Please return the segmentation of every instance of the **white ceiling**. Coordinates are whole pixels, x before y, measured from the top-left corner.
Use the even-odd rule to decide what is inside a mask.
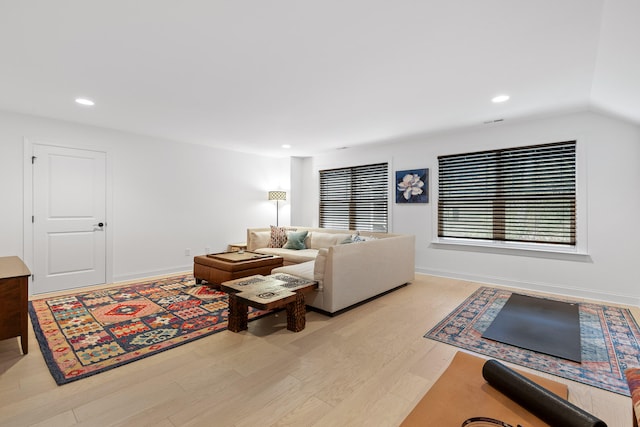
[[[485,121],[590,109],[603,111],[640,123],[640,0],[627,0],[135,0],[55,0],[0,0],[0,109],[94,125],[175,140],[278,156],[287,155],[304,156],[335,148],[382,141],[396,137],[478,125]],[[72,101],[80,95],[95,100],[95,107],[81,107]],[[492,105],[491,97],[503,93],[511,94],[510,102]],[[289,151],[280,148],[281,144],[291,144]]]

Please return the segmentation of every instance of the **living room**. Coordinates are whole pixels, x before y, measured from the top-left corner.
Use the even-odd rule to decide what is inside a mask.
[[[0,256],[19,255],[30,266],[34,250],[27,235],[32,214],[29,209],[31,155],[34,145],[54,145],[104,151],[107,159],[106,262],[105,284],[190,270],[194,255],[225,250],[228,244],[244,240],[247,227],[275,225],[276,205],[266,199],[268,190],[287,190],[287,201],[278,208],[280,225],[318,226],[318,171],[338,167],[387,162],[391,172],[416,168],[429,168],[429,203],[409,205],[389,202],[389,231],[416,236],[416,274],[447,278],[467,292],[470,281],[634,306],[640,306],[640,291],[636,283],[635,263],[639,253],[636,243],[640,233],[633,225],[640,203],[636,182],[640,182],[640,117],[621,114],[597,96],[602,88],[618,78],[636,104],[640,94],[637,81],[611,71],[603,60],[625,58],[631,75],[640,73],[634,49],[638,39],[612,34],[614,28],[626,28],[620,15],[633,16],[639,7],[628,2],[617,6],[611,1],[588,1],[588,18],[617,18],[597,24],[601,38],[572,21],[576,34],[592,36],[585,45],[594,62],[592,71],[567,70],[568,80],[549,89],[557,95],[558,105],[550,110],[529,109],[525,115],[509,111],[509,104],[496,105],[460,124],[407,132],[397,123],[381,123],[374,114],[359,137],[335,136],[340,144],[308,155],[295,153],[295,140],[287,138],[293,150],[280,149],[274,134],[268,143],[278,147],[268,154],[250,150],[230,138],[226,147],[204,145],[171,137],[172,124],[160,119],[167,136],[148,136],[129,118],[128,131],[92,121],[90,109],[80,110],[78,118],[56,118],[34,102],[28,105],[0,103],[0,190],[5,206],[0,223]],[[578,252],[560,253],[444,244],[437,239],[437,157],[449,154],[575,140],[578,144]],[[357,325],[359,310],[340,320],[343,338],[350,336],[349,321]],[[584,97],[580,104],[566,94],[560,88],[579,91]],[[291,345],[293,338],[277,336],[271,344]],[[154,121],[152,111],[140,112],[140,121]],[[627,40],[613,52],[605,49],[610,42]],[[497,88],[485,89],[487,99],[468,101],[472,103],[487,102]],[[157,103],[171,98],[172,93],[157,92]],[[290,118],[275,117],[285,128]],[[37,284],[30,283],[30,294],[37,294]],[[543,81],[529,90],[540,92]],[[106,107],[97,98],[95,110]],[[415,97],[428,97],[428,93],[417,91]],[[512,94],[511,102],[518,103],[518,94]],[[357,132],[345,126],[345,135]],[[445,352],[435,358],[439,361],[449,355]],[[12,83],[9,76],[1,88]],[[310,318],[322,324],[321,316]],[[376,308],[387,302],[373,302]],[[250,121],[237,126],[253,126]],[[580,9],[578,2],[568,2]],[[436,116],[437,106],[430,111]]]

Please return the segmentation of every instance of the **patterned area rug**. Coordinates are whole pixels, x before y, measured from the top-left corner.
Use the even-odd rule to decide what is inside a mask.
[[[226,329],[228,314],[227,294],[196,284],[192,275],[188,274],[98,290],[30,301],[29,312],[40,348],[51,373],[58,385],[64,384],[120,366]],[[268,313],[249,307],[249,320]]]
[[[624,372],[627,367],[640,367],[640,331],[637,323],[628,309],[589,303],[580,303],[580,320],[582,355],[582,363],[577,363],[486,339],[481,336],[491,323],[510,296],[512,292],[494,288],[482,287],[472,295],[427,333],[425,337],[492,357],[627,396],[630,396]]]

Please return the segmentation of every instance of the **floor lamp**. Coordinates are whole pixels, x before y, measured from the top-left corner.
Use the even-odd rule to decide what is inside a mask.
[[[286,199],[286,192],[284,191],[269,191],[268,194],[268,200],[274,200],[276,201],[277,211],[277,217],[276,226],[279,226],[279,201],[285,201]]]

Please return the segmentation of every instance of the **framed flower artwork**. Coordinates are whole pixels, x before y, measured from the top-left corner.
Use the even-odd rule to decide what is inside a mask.
[[[428,203],[428,169],[416,169],[400,171],[396,171],[396,203]]]

